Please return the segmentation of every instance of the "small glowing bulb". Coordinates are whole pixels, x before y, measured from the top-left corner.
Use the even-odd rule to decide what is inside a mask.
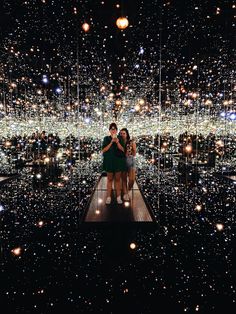
[[[191,145],[187,145],[185,149],[186,151],[186,152],[190,153],[192,150],[192,146]]]
[[[38,222],[38,226],[41,227],[43,226],[44,222],[42,220]]]
[[[125,17],[121,17],[117,19],[116,22],[117,27],[122,30],[126,29],[128,27],[129,23],[128,19]]]
[[[201,211],[202,207],[199,203],[198,206],[197,204],[195,208],[197,211]]]
[[[131,243],[130,245],[130,249],[134,250],[135,248],[136,250],[136,244],[135,243]]]
[[[145,101],[144,99],[140,99],[139,102],[140,105],[144,105]]]
[[[90,25],[88,23],[84,23],[82,26],[82,29],[86,32],[88,32],[90,28]]]
[[[224,229],[224,225],[222,223],[218,223],[217,222],[216,227],[218,231],[222,231]]]
[[[11,252],[16,256],[19,256],[21,254],[21,250],[23,250],[19,247],[16,247],[18,248],[14,248]]]
[[[139,53],[139,54],[143,54],[144,53],[144,49],[145,48],[141,47]]]
[[[42,79],[43,83],[47,84],[48,83],[48,79],[47,76],[44,75]]]

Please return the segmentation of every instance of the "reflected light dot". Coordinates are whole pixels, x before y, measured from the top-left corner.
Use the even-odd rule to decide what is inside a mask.
[[[201,211],[202,207],[199,203],[198,206],[197,204],[195,208],[197,211]]]
[[[11,251],[15,256],[19,256],[21,254],[21,250],[23,250],[19,247],[12,249],[12,251]]]
[[[217,222],[216,227],[218,231],[222,231],[224,229],[224,225],[222,223],[218,223]]]
[[[90,25],[88,23],[84,23],[82,26],[82,29],[86,32],[88,32],[90,28]]]
[[[41,227],[43,226],[44,222],[42,220],[38,222],[38,226]]]
[[[100,197],[98,200],[99,205],[100,204],[104,202],[103,201]]]
[[[136,250],[136,244],[135,243],[131,243],[130,245],[130,249],[134,250],[135,248]]]

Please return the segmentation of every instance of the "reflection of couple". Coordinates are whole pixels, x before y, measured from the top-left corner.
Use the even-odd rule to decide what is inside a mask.
[[[107,174],[107,193],[106,204],[110,204],[111,200],[112,184],[114,179],[115,187],[117,204],[122,204],[121,193],[121,188],[123,193],[123,201],[129,201],[129,192],[132,188],[134,183],[135,177],[135,165],[136,145],[134,141],[130,139],[129,133],[126,128],[121,129],[119,135],[117,135],[118,129],[116,123],[111,123],[109,127],[110,136],[104,137],[102,148],[103,158],[103,169]]]

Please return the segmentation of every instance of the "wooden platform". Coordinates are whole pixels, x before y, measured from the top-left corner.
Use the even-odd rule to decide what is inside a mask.
[[[86,213],[84,221],[87,222],[152,222],[155,220],[152,216],[136,183],[135,182],[134,187],[130,195],[130,202],[124,202],[124,200],[122,205],[117,204],[116,199],[113,191],[112,201],[110,205],[105,205],[106,197],[106,182],[107,178],[104,176],[102,176],[99,181],[93,195],[92,195],[88,209]]]

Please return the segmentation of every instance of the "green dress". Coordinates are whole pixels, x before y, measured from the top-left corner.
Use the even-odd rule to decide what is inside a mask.
[[[107,152],[103,153],[103,171],[108,172],[114,173],[115,172],[127,171],[125,155],[122,151],[118,148],[116,143],[113,143],[109,150]],[[111,136],[105,136],[103,140],[102,149],[104,148],[111,142],[112,138]],[[124,147],[125,147],[123,140],[119,137],[118,136],[120,144]]]

